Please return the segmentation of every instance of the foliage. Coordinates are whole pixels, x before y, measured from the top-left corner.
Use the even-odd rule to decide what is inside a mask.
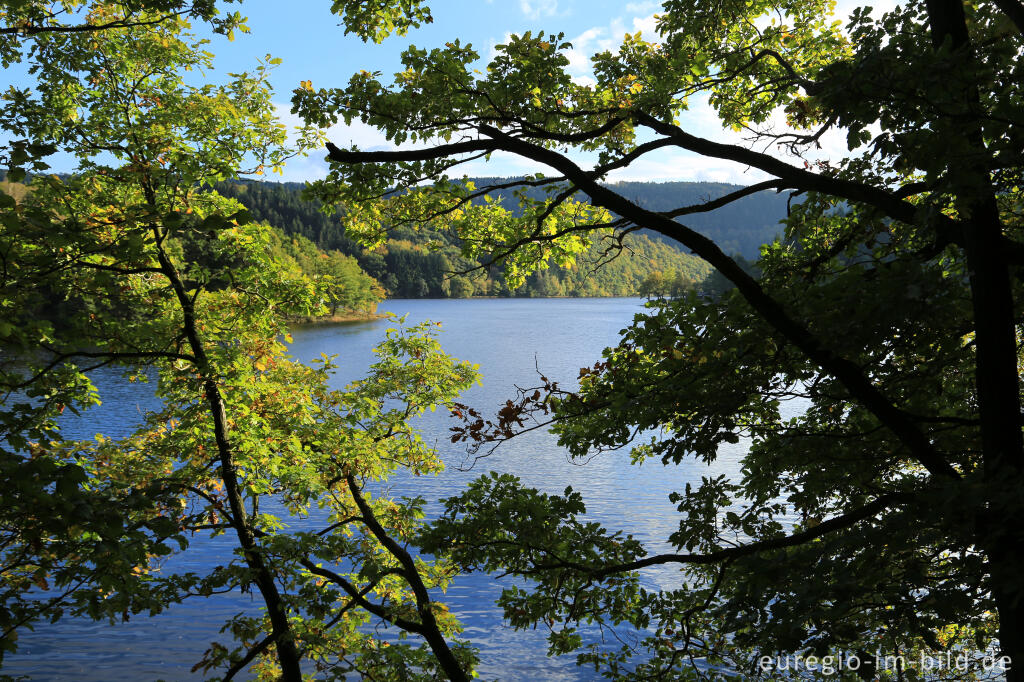
[[[317,282],[319,290],[325,294],[328,316],[335,317],[339,311],[372,314],[385,293],[376,280],[365,273],[354,258],[334,250],[327,252],[322,251],[306,238],[297,236],[290,239],[278,230],[274,230],[271,249],[274,259],[278,261],[290,261],[302,273]]]
[[[368,3],[361,0],[333,0],[331,10],[342,17],[346,34],[353,33],[365,41],[379,41],[391,34],[405,35],[409,29],[433,22],[429,9],[418,0],[400,0],[388,3]]]
[[[908,2],[874,18],[866,7],[853,10],[844,29],[824,0],[750,0],[718,3],[666,0],[655,41],[627,34],[619,50],[593,56],[594,83],[571,78],[562,34],[513,34],[482,70],[472,47],[455,40],[435,49],[408,48],[393,80],[362,70],[345,87],[295,90],[294,110],[316,126],[357,120],[380,129],[398,149],[371,152],[328,145],[331,175],[313,189],[323,201],[343,204],[354,236],[379,245],[386,230],[414,226],[451,233],[467,257],[507,257],[512,285],[553,262],[565,268],[601,236],[650,229],[693,250],[736,287],[713,301],[690,295],[658,306],[635,323],[602,361],[581,371],[580,390],[571,394],[549,384],[525,391],[492,421],[475,416],[454,434],[479,446],[514,436],[531,419],[550,420],[575,457],[631,447],[633,460],[716,462],[720,445],[746,438],[751,447],[735,472],[711,475],[673,496],[681,514],[667,553],[653,554],[631,539],[582,520],[583,502],[575,493],[546,497],[507,478],[483,478],[455,499],[422,542],[463,566],[519,576],[529,583],[505,590],[506,616],[517,628],[548,624],[554,652],[585,647],[577,623],[625,621],[647,632],[640,648],[584,649],[580,659],[618,678],[774,676],[756,666],[759,655],[937,653],[945,647],[972,658],[969,672],[942,670],[943,676],[985,677],[981,655],[990,646],[1015,660],[1007,679],[1024,679],[1024,586],[1017,563],[1024,552],[1024,457],[1019,376],[1022,144],[1024,137],[1024,8],[1017,0]],[[651,209],[600,179],[661,149],[682,150],[754,167],[771,179],[718,197]],[[755,269],[746,268],[685,221],[768,188],[806,197],[788,217],[786,239],[765,250]],[[482,185],[447,179],[465,161],[496,152],[516,154],[554,172]],[[751,135],[755,148],[706,140],[687,130],[685,111],[697,97],[709,101],[724,125]],[[846,158],[795,162],[762,151],[772,146],[798,156],[812,150],[829,130],[846,134]],[[681,568],[678,589],[644,591],[632,572],[656,564]],[[499,189],[516,198],[515,211],[485,200]],[[902,676],[902,671],[866,669],[843,677]],[[566,150],[592,153],[596,164],[584,168]],[[771,118],[784,117],[788,129],[777,133]]]
[[[666,273],[656,270],[643,281],[640,286],[640,294],[649,297],[678,297],[695,288],[695,282],[678,271],[670,270]]]
[[[185,20],[137,9],[128,28],[118,23],[101,31],[53,31],[36,34],[30,55],[39,81],[35,90],[8,90],[0,126],[39,150],[60,148],[78,159],[75,175],[35,177],[19,199],[1,194],[0,250],[4,266],[0,280],[3,410],[0,414],[0,472],[4,479],[0,521],[0,632],[3,652],[15,648],[18,629],[68,614],[111,620],[158,613],[175,601],[227,592],[259,594],[263,609],[233,617],[195,667],[227,680],[246,670],[260,679],[300,680],[304,660],[326,679],[354,672],[386,679],[466,679],[474,663],[471,649],[449,641],[459,624],[427,591],[444,588],[454,573],[450,563],[413,557],[405,547],[422,521],[423,499],[394,500],[376,493],[377,484],[400,468],[414,475],[435,474],[443,464],[410,426],[410,419],[450,401],[477,380],[475,368],[441,353],[433,324],[390,330],[367,377],[340,391],[330,389],[331,358],[309,368],[288,358],[283,342],[291,316],[322,312],[322,300],[342,306],[336,284],[347,276],[360,281],[361,295],[373,285],[347,258],[317,253],[308,243],[285,243],[269,226],[251,221],[239,203],[208,190],[213,183],[274,167],[317,139],[315,130],[299,131],[299,149],[285,147],[286,130],[274,118],[267,78],[272,59],[222,85],[190,85],[184,72],[212,66],[212,55],[190,36]],[[89,372],[110,365],[123,367],[125,382],[153,381],[162,407],[147,414],[138,429],[123,439],[68,440],[62,436],[60,413],[83,411],[100,401]],[[235,550],[218,565],[175,574],[162,563],[210,534],[230,534]],[[422,638],[423,644],[379,642],[365,625],[381,620]],[[116,16],[126,5],[92,5],[90,17]],[[316,279],[303,274],[303,259],[327,261]]]
[[[231,37],[234,30],[246,30],[243,17],[236,12],[221,16],[215,0],[135,0],[114,4],[90,0],[62,0],[58,2],[44,2],[40,0],[5,0],[0,9],[0,61],[4,67],[22,60],[27,42],[30,55],[36,50],[35,36],[50,34],[93,33],[113,29],[143,26],[176,18],[190,18],[207,23],[214,32]]]

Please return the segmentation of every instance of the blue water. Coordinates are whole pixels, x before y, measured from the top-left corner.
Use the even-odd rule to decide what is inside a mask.
[[[394,300],[382,304],[382,310],[408,316],[409,325],[427,319],[443,322],[442,345],[450,355],[479,364],[485,382],[466,393],[461,400],[490,416],[521,386],[538,385],[538,372],[573,388],[580,367],[593,364],[643,306],[643,299],[492,299],[488,300]],[[414,494],[433,500],[457,494],[469,481],[490,470],[516,474],[528,485],[559,495],[569,485],[582,493],[592,519],[633,534],[652,552],[665,551],[664,541],[677,526],[678,516],[667,495],[706,474],[735,472],[745,447],[742,442],[723,451],[712,468],[693,462],[663,468],[657,461],[631,467],[628,452],[605,453],[584,463],[570,462],[549,433],[539,430],[509,442],[466,472],[466,450],[449,442],[451,418],[443,411],[426,415],[417,424],[427,442],[435,442],[449,468],[439,477],[398,477],[389,482],[393,495]],[[241,594],[187,601],[152,619],[137,615],[131,622],[117,625],[70,619],[22,635],[19,652],[6,660],[2,673],[39,679],[113,680],[198,679],[188,672],[212,641],[225,639],[217,633],[226,620],[239,611],[257,612],[261,603]],[[503,624],[501,611],[493,604],[505,583],[482,574],[459,577],[443,599],[466,626],[464,636],[480,649],[482,679],[511,680],[595,680],[593,670],[576,668],[574,658],[545,659],[546,640],[543,631],[516,631]],[[383,320],[365,323],[300,328],[293,331],[292,354],[306,361],[324,354],[337,354],[340,368],[333,382],[338,389],[362,375],[373,360],[372,349],[395,322]],[[115,371],[95,378],[105,404],[66,426],[76,437],[104,433],[115,436],[127,434],[154,400],[147,387],[121,381]],[[174,558],[174,569],[197,570],[227,561],[234,544],[229,536],[194,543],[183,557]],[[676,569],[663,568],[642,574],[650,586],[677,587],[680,575]]]

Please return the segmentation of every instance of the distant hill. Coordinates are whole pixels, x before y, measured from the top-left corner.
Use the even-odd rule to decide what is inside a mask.
[[[346,237],[341,212],[322,213],[319,203],[302,199],[303,184],[246,181],[219,184],[217,190],[242,202],[257,221],[266,221],[289,237],[304,237],[322,251],[338,251],[353,258],[394,297],[539,296],[621,296],[673,292],[694,285],[713,292],[722,286],[706,262],[683,251],[678,244],[646,230],[631,234],[626,241],[629,249],[610,262],[605,264],[603,245],[595,245],[571,270],[553,267],[531,275],[524,286],[510,293],[502,280],[500,265],[484,272],[478,262],[467,261],[445,236],[410,229],[394,230],[387,245],[371,252]],[[709,213],[687,216],[684,223],[716,241],[727,254],[738,254],[748,260],[756,260],[761,244],[773,240],[782,231],[779,223],[786,215],[786,195],[762,191]],[[645,208],[661,211],[706,201],[736,190],[741,186],[720,183],[672,182],[668,183],[632,182],[615,184],[615,189]],[[511,180],[507,178],[474,178],[477,187]],[[510,193],[495,192],[511,208],[515,208]],[[426,248],[429,240],[440,241],[440,249]],[[544,191],[535,189],[529,192],[540,199]]]
[[[334,250],[321,249],[300,234],[287,234],[278,227],[270,225],[268,249],[274,260],[286,268],[320,281],[320,288],[327,310],[325,315],[306,316],[295,320],[304,322],[355,320],[373,318],[378,303],[386,293],[377,281],[360,268],[357,259]],[[206,236],[197,238],[194,232],[184,231],[172,238],[190,262],[203,264],[212,272],[224,265],[210,250]],[[47,299],[40,309],[31,311],[31,316],[52,320],[57,326],[82,304],[78,297]],[[31,183],[8,182],[4,171],[0,169],[0,192],[21,203],[32,190]],[[65,179],[71,175],[61,174]]]
[[[762,191],[743,198],[710,212],[689,215],[679,219],[680,222],[712,239],[728,254],[739,254],[751,261],[759,256],[761,244],[772,242],[783,231],[780,222],[786,217],[788,194],[771,191]],[[702,203],[741,189],[740,185],[706,182],[625,182],[612,185],[614,189],[642,207],[654,211],[665,211],[684,206]]]
[[[222,193],[236,198],[247,207],[253,217],[279,227],[287,234],[305,237],[322,249],[339,251],[357,258],[361,267],[380,282],[395,297],[533,296],[628,296],[700,286],[710,275],[711,269],[704,261],[682,251],[673,244],[641,234],[630,235],[625,242],[629,248],[608,263],[605,256],[606,244],[595,244],[590,252],[582,255],[574,268],[565,269],[556,267],[533,273],[522,287],[510,292],[503,282],[500,265],[487,270],[480,268],[480,263],[463,259],[457,246],[444,235],[405,228],[393,230],[385,247],[370,252],[345,236],[341,212],[323,214],[318,203],[303,200],[299,183],[267,183],[250,182],[224,184],[216,188]],[[440,244],[440,248],[427,248],[428,240]]]
[[[739,254],[750,260],[758,258],[761,244],[770,242],[782,233],[781,221],[787,216],[788,194],[768,190],[750,195],[710,212],[689,215],[679,221],[712,239],[728,254]],[[688,205],[698,204],[742,189],[742,185],[711,182],[622,182],[608,185],[635,203],[652,211],[665,211]],[[313,214],[320,215],[317,206],[310,204],[305,219],[309,230],[330,230]],[[508,182],[515,178],[480,177],[469,179],[479,187]],[[296,192],[303,188],[303,183],[251,183]],[[509,191],[494,191],[492,196],[503,199],[511,209],[514,199]],[[527,193],[534,198],[541,198],[545,193],[539,189],[529,189]],[[663,239],[660,235],[649,233],[652,238]],[[294,202],[288,200],[291,210],[295,210]],[[304,233],[309,238],[317,242],[313,235]]]
[[[625,253],[611,263],[595,269],[592,265],[601,259],[598,246],[575,267],[567,272],[557,267],[534,274],[522,288],[510,293],[501,281],[500,271],[477,272],[470,276],[451,276],[452,272],[464,271],[480,264],[463,260],[456,246],[438,235],[407,229],[394,231],[387,247],[371,252],[345,236],[341,212],[322,213],[319,204],[301,198],[302,183],[249,182],[224,184],[218,190],[241,201],[257,220],[265,220],[290,235],[302,235],[322,249],[337,250],[357,258],[361,267],[383,284],[394,297],[457,297],[474,295],[525,296],[609,296],[636,295],[658,289],[657,282],[702,283],[712,271],[706,263],[682,251],[675,243],[646,231],[629,236],[630,253]],[[751,260],[757,257],[761,244],[773,240],[781,231],[779,221],[786,215],[786,196],[762,191],[710,213],[687,216],[686,224],[715,240],[728,253],[737,253]],[[632,182],[615,185],[616,189],[647,209],[665,210],[712,199],[741,187],[719,183],[666,183]],[[505,178],[475,178],[478,187],[509,181]],[[426,249],[427,240],[440,238],[442,249]],[[509,193],[495,192],[511,209],[513,199]],[[539,189],[529,193],[544,196]]]
[[[771,191],[762,191],[743,198],[710,212],[688,215],[678,221],[714,240],[726,254],[739,254],[752,261],[759,256],[761,245],[772,241],[783,232],[779,222],[786,217],[788,194]],[[684,206],[700,204],[743,188],[742,185],[708,182],[622,182],[608,185],[633,202],[651,211],[667,211]],[[482,177],[470,179],[479,187],[507,183],[511,178]],[[491,195],[503,198],[508,205],[515,200],[509,191],[497,191]],[[526,193],[533,198],[542,198],[546,195],[542,189],[531,189]],[[674,244],[656,233],[643,229],[642,234]]]

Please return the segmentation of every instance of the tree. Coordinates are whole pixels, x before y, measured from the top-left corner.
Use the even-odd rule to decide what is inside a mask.
[[[339,309],[346,312],[364,314],[373,312],[383,295],[380,285],[362,270],[355,259],[338,251],[323,252],[305,237],[297,236],[291,239],[276,237],[272,250],[275,258],[293,260],[298,269],[315,280],[319,290],[325,294],[328,316],[336,316]]]
[[[650,297],[660,297],[665,295],[667,287],[664,273],[659,270],[650,274],[641,284],[639,293],[643,296]]]
[[[215,0],[135,0],[118,4],[95,0],[65,0],[55,3],[38,0],[10,0],[0,5],[0,63],[5,69],[12,64],[22,62],[26,55],[35,56],[38,46],[35,38],[59,35],[90,35],[112,30],[154,26],[178,18],[196,19],[207,24],[213,32],[231,37],[236,30],[247,30],[242,16],[236,12],[221,16]],[[8,143],[0,160],[8,169],[8,179],[21,180],[26,167],[41,172],[49,167],[43,159],[53,150],[42,140],[14,139]],[[26,97],[27,93],[12,87],[5,93],[7,101],[16,102],[18,97]]]
[[[658,21],[659,42],[628,34],[619,50],[593,56],[594,84],[572,81],[562,36],[527,33],[499,46],[483,74],[473,70],[479,54],[457,40],[432,50],[409,48],[393,83],[362,70],[344,88],[298,89],[294,109],[313,125],[358,120],[381,129],[394,144],[430,142],[386,152],[328,147],[331,173],[315,190],[323,201],[343,203],[351,220],[348,234],[379,242],[386,227],[424,221],[461,239],[465,255],[504,258],[512,285],[547,259],[569,264],[595,235],[649,228],[690,248],[736,287],[714,302],[689,295],[656,310],[582,376],[580,391],[568,394],[549,384],[525,392],[490,425],[480,418],[454,436],[500,442],[530,418],[553,419],[562,440],[576,456],[632,445],[635,459],[660,458],[667,466],[688,457],[714,461],[719,444],[747,436],[752,446],[736,478],[714,477],[678,493],[679,530],[667,538],[676,551],[651,555],[635,541],[582,520],[583,502],[576,493],[547,497],[503,477],[485,477],[456,499],[422,542],[461,565],[525,577],[533,588],[507,590],[502,603],[513,626],[555,624],[552,651],[581,647],[578,622],[630,622],[648,634],[640,651],[588,652],[583,659],[635,680],[703,672],[688,665],[693,656],[745,676],[780,675],[757,668],[757,654],[970,651],[993,645],[1016,662],[1007,679],[1024,680],[1024,586],[1016,563],[1024,553],[1019,333],[1024,121],[1024,6],[1015,0],[910,2],[874,19],[865,8],[853,11],[845,30],[822,0],[703,3],[667,0]],[[706,202],[649,211],[599,180],[664,148],[683,150],[756,168],[770,179]],[[764,250],[756,277],[685,223],[685,219],[766,189],[802,194],[787,220],[787,239]],[[545,165],[552,173],[506,183],[520,198],[516,213],[474,201],[495,189],[447,180],[465,161],[498,151]],[[705,96],[725,124],[753,136],[751,146],[714,142],[690,133],[681,121],[690,101]],[[797,155],[811,152],[828,130],[845,133],[851,151],[842,159],[796,162],[761,151],[770,144]],[[682,568],[679,590],[641,590],[634,571],[660,563]],[[807,401],[802,415],[784,419],[778,404],[797,397]],[[594,166],[582,167],[566,150],[590,153]],[[530,199],[525,188],[548,188],[548,199]],[[776,133],[767,123],[778,114],[790,129]],[[651,428],[664,435],[637,443]]]
[[[22,50],[27,40],[31,46],[33,37],[48,34],[76,34],[95,33],[115,29],[126,29],[151,26],[176,18],[196,19],[208,24],[214,32],[227,35],[244,26],[244,18],[237,12],[221,16],[215,0],[138,0],[112,5],[86,0],[64,0],[58,3],[43,2],[39,0],[13,0],[4,3],[0,16],[0,53],[5,67],[22,59]]]
[[[182,599],[238,590],[259,594],[263,611],[235,616],[224,628],[234,642],[214,642],[196,667],[229,680],[247,669],[261,679],[301,680],[304,661],[328,679],[354,671],[376,677],[468,679],[474,653],[451,639],[459,625],[427,591],[445,585],[453,574],[451,563],[414,557],[406,547],[422,520],[423,499],[390,500],[373,486],[400,467],[419,476],[439,472],[442,463],[410,426],[410,419],[451,400],[478,378],[474,367],[440,353],[433,324],[389,331],[368,376],[339,392],[328,387],[331,359],[311,368],[291,360],[281,342],[289,316],[321,311],[325,293],[288,263],[270,258],[271,228],[249,220],[239,204],[210,190],[213,183],[274,168],[317,139],[315,130],[300,131],[298,149],[285,146],[285,130],[274,117],[268,78],[273,58],[224,85],[189,85],[185,71],[210,68],[212,57],[189,33],[186,20],[134,5],[93,3],[88,19],[105,30],[39,32],[30,53],[38,84],[33,90],[7,91],[0,126],[18,140],[10,156],[31,165],[56,148],[75,156],[78,166],[70,177],[34,176],[19,200],[0,194],[0,288],[3,404],[0,447],[3,503],[0,507],[0,632],[3,650],[14,648],[18,629],[66,614],[125,620],[145,610],[153,614]],[[61,437],[60,413],[86,409],[99,399],[88,373],[107,365],[123,365],[127,382],[154,380],[162,404],[126,439],[67,440]],[[195,535],[233,535],[236,553],[205,573],[154,571],[163,556],[187,550]],[[380,619],[420,638],[422,645],[381,643],[362,625]]]

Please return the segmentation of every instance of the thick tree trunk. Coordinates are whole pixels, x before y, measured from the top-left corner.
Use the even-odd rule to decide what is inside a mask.
[[[1019,386],[1017,372],[1017,351],[1014,312],[1008,269],[1000,254],[997,237],[1000,231],[979,225],[966,238],[976,333],[976,387],[982,426],[983,474],[987,499],[977,500],[984,506],[979,510],[978,541],[988,557],[991,589],[996,602],[1000,623],[999,635],[1001,652],[1020,666],[1008,673],[1008,680],[1024,680],[1024,602],[1021,598],[1020,562],[1024,552],[1024,513],[1019,496],[1013,489],[1020,485],[1023,444],[1021,435]]]
[[[951,87],[963,82],[963,99],[952,108],[970,149],[976,152],[971,159],[964,159],[960,171],[970,178],[965,191],[957,196],[957,210],[968,219],[963,242],[969,273],[975,332],[976,392],[981,421],[983,472],[986,495],[979,501],[977,542],[988,558],[990,587],[999,615],[999,635],[1001,654],[1010,658],[1012,666],[1006,677],[1011,681],[1024,681],[1024,601],[1020,586],[1020,559],[1024,554],[1024,504],[1019,493],[1024,469],[1024,439],[1021,432],[1021,411],[1015,314],[1009,267],[1001,247],[1002,229],[996,198],[984,160],[988,157],[979,117],[981,96],[975,87],[967,85],[966,79],[952,78]],[[964,68],[975,60],[961,0],[927,0],[933,46],[938,49],[948,46]]]
[[[1021,433],[1021,410],[1015,313],[1009,268],[1000,246],[1002,227],[990,175],[984,164],[986,147],[980,121],[980,95],[976,88],[968,85],[966,79],[952,78],[951,89],[962,83],[963,99],[952,108],[970,149],[977,152],[972,159],[964,159],[961,169],[970,178],[969,189],[957,196],[957,210],[969,219],[963,242],[968,266],[975,330],[977,402],[980,414],[983,455],[983,475],[987,494],[979,502],[977,540],[988,559],[990,587],[999,615],[1000,652],[1015,664],[1007,674],[1008,681],[1024,681],[1024,601],[1020,587],[1020,557],[1024,556],[1024,504],[1019,493],[1024,465],[1024,440]],[[975,61],[962,0],[926,0],[933,45],[937,50],[947,46],[963,68]]]

